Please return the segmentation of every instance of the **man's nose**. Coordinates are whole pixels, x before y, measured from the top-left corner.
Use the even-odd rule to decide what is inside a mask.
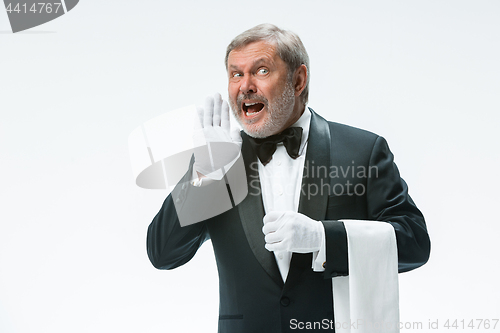
[[[243,76],[240,86],[240,90],[241,92],[246,94],[251,93],[255,93],[257,92],[257,88],[254,82],[254,79],[250,76],[245,76],[244,78]]]

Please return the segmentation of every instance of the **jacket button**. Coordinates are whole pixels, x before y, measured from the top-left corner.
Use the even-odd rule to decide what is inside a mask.
[[[282,306],[287,307],[290,303],[290,299],[288,297],[285,297],[281,298],[280,302]]]

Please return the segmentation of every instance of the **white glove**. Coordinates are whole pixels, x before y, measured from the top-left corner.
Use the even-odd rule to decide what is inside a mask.
[[[263,219],[264,224],[263,231],[265,235],[266,249],[275,252],[284,252],[282,251],[301,253],[308,253],[321,250],[320,249],[324,233],[322,223],[318,221],[313,220],[302,214],[290,211],[274,211],[265,215]]]
[[[242,143],[242,139],[239,130],[236,128],[230,129],[229,107],[227,102],[222,100],[221,95],[217,93],[213,96],[207,96],[204,107],[197,106],[199,122],[197,119],[194,125],[193,140],[194,146],[200,148],[195,148],[194,153],[195,157],[194,170],[203,175],[215,179],[221,179],[223,175],[222,169],[226,173],[234,161],[239,157]]]

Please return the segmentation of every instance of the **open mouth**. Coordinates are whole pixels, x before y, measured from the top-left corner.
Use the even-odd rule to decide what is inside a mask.
[[[264,107],[264,104],[259,102],[248,102],[242,104],[242,110],[245,112],[246,116],[251,116],[256,114],[261,111]]]

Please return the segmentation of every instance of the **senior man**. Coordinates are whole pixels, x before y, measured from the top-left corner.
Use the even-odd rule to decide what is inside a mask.
[[[147,245],[150,260],[158,269],[173,269],[189,261],[204,241],[211,239],[218,267],[220,287],[219,332],[294,332],[291,322],[321,322],[334,319],[332,295],[332,277],[348,275],[348,248],[345,227],[341,219],[369,220],[390,223],[394,228],[397,240],[399,272],[408,271],[422,265],[428,260],[430,245],[424,218],[408,194],[407,185],[400,177],[387,143],[382,137],[366,131],[327,121],[306,105],[308,101],[309,61],[305,48],[297,35],[269,24],[262,24],[246,31],[235,38],[227,48],[226,61],[230,107],[243,130],[240,137],[228,128],[228,105],[217,95],[209,100],[199,112],[201,127],[216,128],[228,142],[240,145],[250,191],[241,203],[223,213],[196,224],[181,227],[172,197],[170,194],[148,229]],[[207,175],[204,157],[196,154],[187,175],[195,174],[193,184],[178,190],[186,196],[223,179]]]

